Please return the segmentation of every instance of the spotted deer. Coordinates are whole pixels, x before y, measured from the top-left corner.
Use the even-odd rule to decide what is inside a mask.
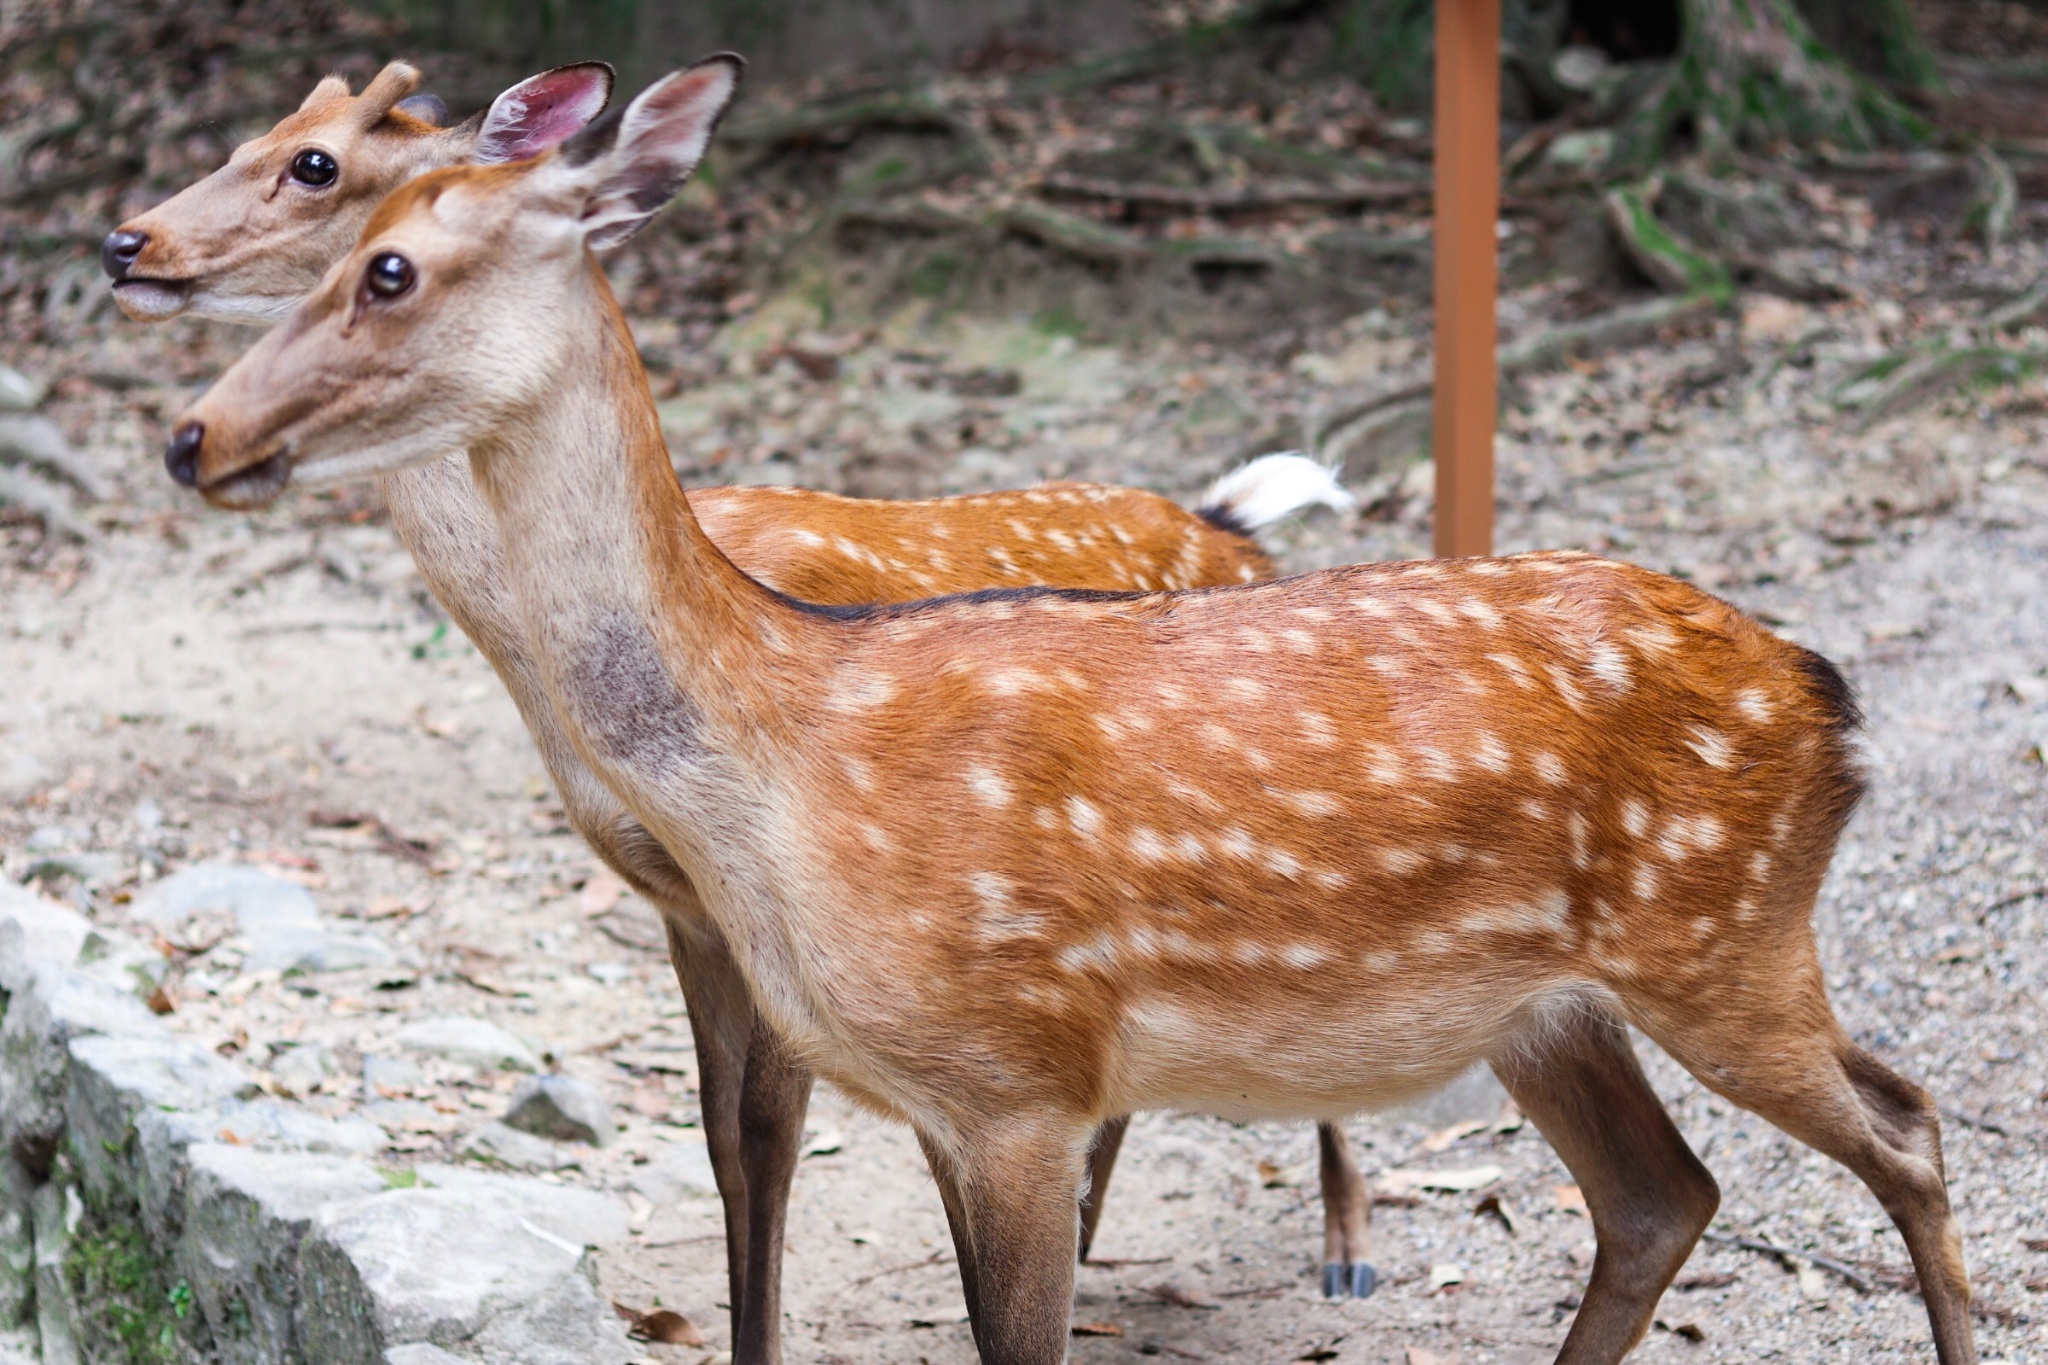
[[[712,488],[691,495],[712,540],[756,579],[803,601],[848,605],[1028,583],[1100,589],[1214,584],[1267,578],[1273,569],[1252,534],[1310,505],[1350,506],[1330,472],[1299,456],[1267,456],[1217,480],[1192,515],[1168,499],[1136,490],[1078,484],[928,501],[876,502],[792,489]],[[493,164],[535,155],[589,122],[610,98],[611,69],[595,62],[546,71],[503,92],[485,114],[451,129],[440,101],[418,94],[419,73],[393,62],[358,95],[331,77],[267,134],[238,148],[226,167],[109,234],[102,255],[122,308],[141,321],[188,314],[243,322],[280,318],[352,244],[381,198],[419,172],[466,161]],[[662,910],[697,1041],[709,1149],[727,1215],[736,1359],[745,1365],[778,1358],[780,1234],[809,1090],[809,1075],[776,1050],[686,876],[595,779],[560,732],[514,618],[489,510],[473,492],[467,458],[459,452],[436,464],[391,472],[382,481],[395,523],[432,591],[505,679],[562,794],[572,823],[606,861]],[[1325,1123],[1319,1134],[1326,1218],[1324,1286],[1328,1294],[1370,1294],[1376,1277],[1366,1257],[1368,1193],[1341,1130]],[[1120,1116],[1105,1123],[1091,1157],[1091,1180],[1082,1205],[1082,1255],[1091,1242],[1126,1124]]]
[[[1825,992],[1809,916],[1838,837],[1860,795],[1854,698],[1832,665],[1683,581],[1578,553],[1356,566],[1228,588],[1105,593],[1023,589],[854,608],[806,605],[746,576],[708,538],[672,473],[630,335],[590,250],[631,233],[684,182],[736,87],[740,63],[723,55],[675,74],[540,159],[432,172],[391,196],[315,293],[181,416],[170,443],[172,471],[220,507],[260,505],[288,484],[359,477],[465,449],[502,541],[506,580],[538,679],[577,753],[689,876],[764,1016],[791,1052],[864,1102],[913,1124],[944,1197],[981,1358],[1039,1365],[1065,1358],[1081,1175],[1093,1131],[1107,1117],[1152,1107],[1327,1118],[1390,1104],[1486,1060],[1583,1186],[1599,1246],[1561,1361],[1617,1361],[1631,1348],[1718,1205],[1718,1189],[1645,1082],[1625,1029],[1638,1026],[1709,1088],[1850,1167],[1903,1232],[1944,1365],[1974,1360],[1960,1233],[1949,1207],[1933,1100],[1845,1036]]]

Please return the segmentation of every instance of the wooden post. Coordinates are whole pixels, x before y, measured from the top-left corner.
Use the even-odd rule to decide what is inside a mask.
[[[1432,443],[1436,478],[1435,553],[1441,557],[1491,554],[1494,511],[1494,437],[1497,400],[1496,365],[1497,224],[1500,174],[1499,151],[1500,0],[1436,0],[1434,167],[1435,375]]]

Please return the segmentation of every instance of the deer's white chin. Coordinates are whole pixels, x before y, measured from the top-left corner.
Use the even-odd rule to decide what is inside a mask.
[[[118,306],[130,318],[139,321],[159,321],[174,317],[185,310],[191,298],[191,286],[188,282],[136,279],[118,282],[113,287],[113,294]]]
[[[461,446],[431,432],[414,432],[398,435],[389,440],[345,450],[300,452],[292,465],[292,481],[304,488],[322,488],[365,479],[378,478],[445,457],[452,450]]]

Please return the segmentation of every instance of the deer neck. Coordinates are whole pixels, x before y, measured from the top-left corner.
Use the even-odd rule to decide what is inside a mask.
[[[788,606],[734,567],[702,532],[673,473],[636,351],[601,275],[591,266],[591,307],[563,311],[589,318],[571,353],[580,358],[534,408],[470,451],[475,482],[492,509],[524,643],[570,739],[587,763],[688,872],[731,937],[760,947],[770,905],[786,892],[761,882],[774,862],[752,846],[774,835],[793,805],[792,690],[802,690],[819,654],[805,638],[831,625]]]

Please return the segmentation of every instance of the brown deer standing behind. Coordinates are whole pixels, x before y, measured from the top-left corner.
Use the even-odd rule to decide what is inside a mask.
[[[1885,1204],[1910,1248],[1944,1365],[1973,1360],[1960,1236],[1948,1204],[1933,1101],[1846,1038],[1824,992],[1809,916],[1839,833],[1859,795],[1853,702],[1832,666],[1687,583],[1572,553],[1346,568],[1235,588],[1143,593],[999,592],[872,609],[806,608],[747,579],[704,537],[671,473],[630,337],[587,246],[617,240],[654,213],[694,167],[737,81],[737,59],[719,57],[671,77],[536,163],[435,172],[392,196],[319,291],[191,408],[172,439],[176,465],[218,505],[259,504],[296,475],[324,481],[467,448],[502,535],[509,579],[543,683],[578,751],[691,876],[766,1015],[789,1045],[842,1088],[912,1122],[942,1184],[983,1359],[1045,1365],[1065,1357],[1081,1163],[1097,1122],[1142,1107],[1328,1118],[1410,1096],[1485,1058],[1584,1186],[1601,1248],[1561,1360],[1616,1361],[1630,1349],[1716,1206],[1717,1191],[1644,1082],[1623,1028],[1638,1025],[1707,1086],[1850,1166]]]
[[[1308,505],[1349,505],[1330,472],[1299,456],[1267,456],[1217,481],[1194,515],[1149,491],[1075,484],[918,502],[875,502],[794,489],[714,487],[692,495],[712,540],[757,579],[803,600],[846,605],[1026,583],[1091,588],[1211,585],[1269,577],[1273,568],[1250,534]],[[332,76],[269,132],[238,147],[227,165],[108,235],[102,257],[122,309],[144,322],[188,314],[239,321],[282,319],[352,245],[378,202],[414,174],[459,162],[500,163],[536,155],[585,125],[608,101],[612,71],[599,62],[559,67],[513,85],[484,113],[453,127],[412,66],[392,62],[357,96]],[[396,526],[437,598],[506,680],[562,793],[572,825],[664,913],[697,1044],[707,1141],[726,1213],[734,1348],[738,1365],[763,1365],[779,1358],[781,1235],[810,1079],[777,1050],[684,874],[586,770],[556,723],[515,621],[489,512],[472,489],[466,455],[457,452],[432,465],[393,472],[382,481]],[[1325,1123],[1319,1132],[1325,1209],[1325,1292],[1365,1295],[1375,1280],[1366,1256],[1368,1195],[1341,1129]],[[1086,1256],[1126,1124],[1120,1116],[1104,1125],[1093,1151],[1080,1248]]]

